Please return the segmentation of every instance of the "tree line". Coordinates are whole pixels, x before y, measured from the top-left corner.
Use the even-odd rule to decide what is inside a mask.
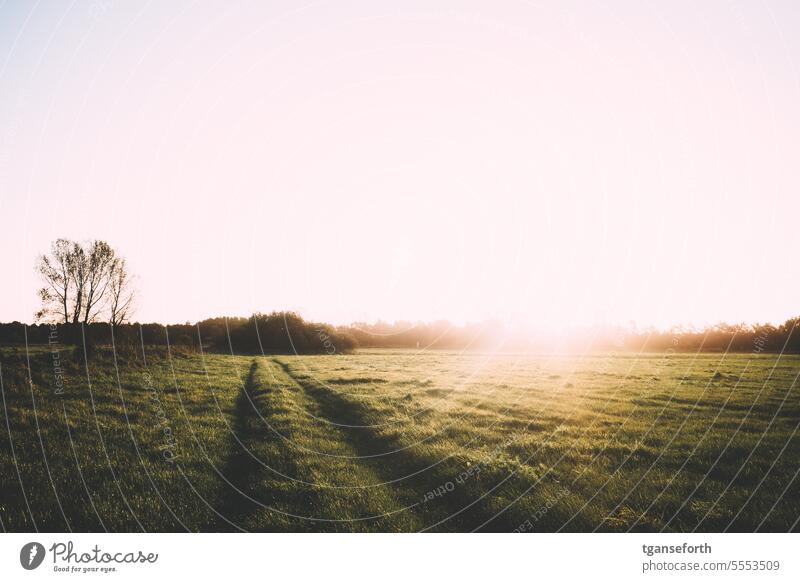
[[[123,351],[140,350],[143,346],[174,347],[237,354],[292,354],[345,354],[358,347],[353,337],[344,331],[327,324],[307,321],[297,314],[290,312],[274,312],[269,314],[255,314],[248,318],[212,318],[197,323],[172,325],[127,323],[113,325],[107,322],[91,322],[86,324],[60,323],[43,323],[28,325],[17,322],[0,324],[0,345],[22,347],[26,345],[59,344],[93,347],[101,346],[112,347]]]
[[[82,350],[97,345],[109,345],[128,350],[143,346],[176,346],[234,353],[253,353],[344,354],[356,348],[380,348],[478,350],[504,350],[548,353],[561,350],[579,352],[592,350],[615,351],[711,351],[800,353],[800,317],[791,319],[778,326],[767,324],[721,324],[700,330],[676,328],[664,331],[623,328],[591,328],[563,337],[551,334],[532,334],[527,330],[510,328],[499,321],[456,326],[446,321],[428,323],[396,322],[361,323],[343,326],[307,321],[294,312],[256,313],[249,317],[221,317],[206,319],[195,324],[169,325],[131,323],[135,305],[135,292],[125,259],[105,241],[97,240],[82,243],[62,238],[53,242],[49,252],[37,257],[36,268],[43,282],[38,294],[42,304],[33,326],[17,322],[0,324],[0,345],[51,344],[74,344]]]
[[[278,353],[319,354],[345,354],[357,348],[496,350],[544,353],[560,350],[575,352],[591,351],[660,352],[668,350],[688,352],[800,353],[800,317],[788,320],[781,325],[761,324],[722,324],[699,330],[675,329],[665,331],[612,328],[589,330],[559,339],[549,334],[532,335],[526,332],[509,330],[499,322],[457,326],[445,322],[423,323],[379,323],[338,326],[309,321],[292,312],[275,312],[243,318],[211,318],[192,324],[171,325],[127,323],[114,325],[102,321],[77,326],[61,323],[25,325],[19,322],[0,324],[0,345],[46,344],[51,342],[115,346],[119,349],[137,350],[144,346],[169,346],[236,354]]]
[[[658,352],[669,350],[688,352],[721,352],[758,353],[763,352],[800,354],[800,317],[794,317],[779,325],[765,324],[732,324],[722,323],[699,329],[676,327],[667,330],[641,329],[614,326],[592,327],[572,331],[563,335],[543,332],[532,332],[528,329],[510,327],[500,322],[492,322],[455,326],[445,321],[430,323],[389,323],[357,324],[339,329],[352,336],[357,346],[363,348],[410,348],[498,350],[543,353],[559,351],[578,353],[591,351]]]

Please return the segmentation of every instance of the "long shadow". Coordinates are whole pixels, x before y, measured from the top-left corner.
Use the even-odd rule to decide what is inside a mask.
[[[245,383],[236,400],[230,447],[231,452],[222,473],[228,482],[223,481],[223,503],[220,512],[238,527],[222,529],[275,532],[313,531],[314,522],[294,516],[303,516],[317,501],[317,493],[311,488],[288,482],[287,476],[297,476],[298,470],[295,457],[275,431],[288,438],[291,432],[291,427],[274,419],[275,403],[270,395],[281,387],[261,387],[255,377],[258,365],[255,360],[251,366]],[[271,446],[273,452],[266,452]]]
[[[234,413],[234,420],[231,426],[231,453],[221,473],[229,483],[223,482],[224,495],[221,513],[230,521],[242,528],[248,517],[262,508],[248,498],[244,494],[256,499],[254,493],[256,477],[264,469],[254,456],[247,452],[258,437],[258,418],[254,406],[253,395],[256,389],[255,376],[257,365],[255,361],[251,364],[246,381],[237,398]]]
[[[298,378],[287,364],[275,359],[275,363],[291,378],[316,402],[322,415],[340,426],[348,441],[360,457],[358,461],[367,465],[386,482],[397,481],[389,486],[403,505],[414,505],[412,510],[419,516],[421,522],[431,525],[448,518],[444,523],[433,529],[441,531],[469,531],[493,517],[494,513],[488,506],[487,500],[479,500],[482,494],[505,476],[496,474],[487,467],[467,480],[457,484],[457,478],[467,467],[453,457],[443,461],[416,454],[394,438],[380,433],[370,426],[369,409],[361,403],[306,378]],[[508,532],[518,524],[510,516],[503,516],[491,523],[488,529]],[[442,495],[431,495],[438,489]]]

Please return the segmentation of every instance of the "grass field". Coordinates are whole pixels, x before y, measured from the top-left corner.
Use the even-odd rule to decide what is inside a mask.
[[[86,367],[63,348],[55,359],[47,347],[27,352],[3,348],[1,364],[3,420],[0,442],[0,523],[5,531],[627,531],[786,531],[797,528],[800,515],[800,401],[797,384],[800,362],[797,356],[698,354],[601,355],[546,357],[426,351],[367,351],[335,356],[235,356],[190,353],[119,355],[101,349]]]

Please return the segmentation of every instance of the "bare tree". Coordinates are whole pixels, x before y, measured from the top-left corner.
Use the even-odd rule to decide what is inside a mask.
[[[43,278],[44,286],[38,291],[43,306],[37,314],[37,319],[52,318],[68,323],[91,323],[98,320],[104,312],[109,314],[111,322],[121,322],[131,314],[133,295],[130,286],[130,278],[124,260],[117,257],[113,248],[104,241],[95,240],[84,245],[64,239],[59,239],[52,244],[50,254],[38,257],[37,270]]]
[[[37,319],[43,319],[52,315],[59,319],[63,319],[63,323],[69,323],[70,313],[70,306],[72,299],[70,292],[73,281],[75,243],[65,239],[58,239],[51,244],[50,254],[38,256],[36,267],[45,285],[37,292],[42,302],[42,308],[36,315]]]
[[[85,294],[83,302],[83,323],[90,323],[96,320],[99,313],[99,307],[102,307],[111,279],[113,265],[116,261],[115,252],[106,242],[95,240],[90,245],[88,251],[84,253],[85,263],[85,272],[84,286]]]
[[[121,258],[116,258],[113,263],[110,271],[109,290],[109,322],[113,325],[118,325],[126,322],[129,318],[133,310],[134,298],[135,293],[132,287],[131,278],[128,272],[125,259]]]
[[[71,302],[71,321],[74,325],[79,322],[82,311],[85,290],[86,270],[86,261],[85,252],[82,246],[76,242],[71,253],[71,268],[70,275],[75,290]]]

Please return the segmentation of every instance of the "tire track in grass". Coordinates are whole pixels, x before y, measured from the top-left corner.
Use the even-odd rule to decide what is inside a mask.
[[[265,369],[271,376],[271,381],[281,387],[280,395],[283,399],[289,433],[282,445],[290,450],[297,468],[294,488],[312,488],[315,492],[315,503],[305,508],[309,517],[315,521],[305,525],[314,531],[416,531],[422,527],[413,512],[395,496],[391,488],[371,466],[358,461],[358,451],[353,448],[344,431],[317,418],[321,413],[318,404],[275,359]]]
[[[468,531],[490,520],[494,513],[487,500],[481,499],[481,492],[499,476],[489,462],[480,466],[480,471],[457,485],[457,478],[470,465],[462,458],[452,457],[445,459],[406,447],[395,437],[381,433],[376,428],[375,412],[363,403],[313,380],[294,375],[289,364],[275,358],[274,362],[288,378],[298,385],[314,404],[307,408],[309,421],[326,426],[328,431],[338,432],[354,453],[354,458],[348,459],[352,464],[369,468],[400,503],[410,509],[424,529],[433,524],[443,522],[436,530]],[[491,525],[499,531],[510,531],[514,526],[502,520]],[[432,495],[437,489],[441,495]]]
[[[291,417],[292,400],[291,387],[266,381],[259,360],[255,359],[252,363],[235,405],[233,422],[229,425],[231,432],[230,455],[222,474],[224,480],[222,513],[241,530],[275,532],[312,531],[317,530],[310,509],[320,504],[317,488],[300,481],[297,457],[287,445],[291,440],[295,427]]]
[[[230,456],[223,473],[225,477],[223,514],[243,529],[251,531],[409,531],[416,527],[413,517],[385,491],[376,491],[377,477],[366,468],[343,462],[338,455],[353,453],[338,432],[308,416],[306,408],[312,405],[300,387],[273,365],[262,360],[255,360],[236,403]]]
[[[247,529],[252,516],[264,509],[264,505],[272,506],[276,499],[260,499],[258,494],[270,493],[269,478],[263,465],[275,463],[278,459],[255,456],[254,449],[263,454],[265,448],[269,449],[268,435],[259,428],[255,411],[256,402],[259,397],[255,385],[255,375],[258,363],[253,360],[246,380],[239,393],[235,405],[233,422],[230,426],[231,432],[230,456],[222,472],[228,483],[224,485],[223,505],[221,511],[224,516],[240,528]],[[274,515],[271,526],[276,530],[284,530],[281,517]]]

